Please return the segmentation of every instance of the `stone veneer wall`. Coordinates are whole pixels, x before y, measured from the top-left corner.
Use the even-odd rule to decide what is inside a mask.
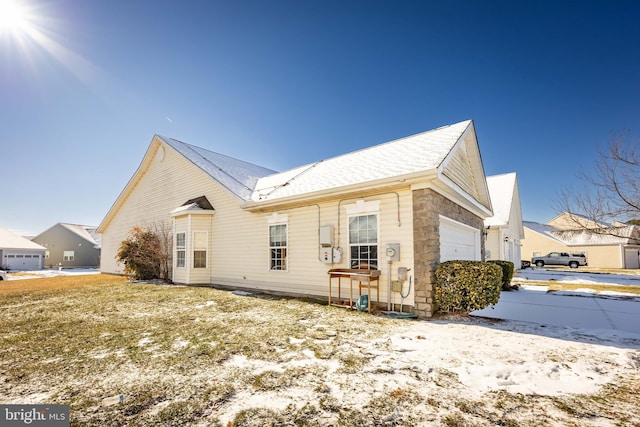
[[[447,199],[440,194],[430,189],[413,190],[413,227],[414,249],[414,265],[415,313],[421,318],[430,318],[434,315],[433,293],[433,285],[435,281],[435,272],[440,259],[439,214],[483,231],[483,220],[460,206]],[[484,239],[481,237],[481,253],[484,254]]]

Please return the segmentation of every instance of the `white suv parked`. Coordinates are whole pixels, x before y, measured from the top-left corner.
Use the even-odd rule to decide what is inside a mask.
[[[7,272],[3,270],[0,270],[0,281],[5,280],[7,280]]]

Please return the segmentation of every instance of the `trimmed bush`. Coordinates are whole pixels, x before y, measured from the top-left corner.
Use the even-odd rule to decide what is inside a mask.
[[[502,282],[502,268],[494,263],[475,261],[447,261],[440,264],[435,271],[436,283],[434,287],[434,300],[438,311],[468,313],[486,308],[490,305],[495,305],[499,300]]]
[[[511,281],[513,277],[514,271],[514,263],[504,260],[490,260],[489,263],[493,263],[501,267],[503,276],[502,277],[502,290],[511,290]]]
[[[126,240],[122,241],[118,250],[116,257],[117,261],[124,263],[125,267],[124,271],[126,275],[130,275],[139,280],[145,280],[156,279],[160,277],[160,267],[161,263],[160,256],[160,239],[156,234],[149,230],[139,227],[134,227],[129,233]]]

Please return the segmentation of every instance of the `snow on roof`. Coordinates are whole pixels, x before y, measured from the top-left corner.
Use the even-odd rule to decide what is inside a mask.
[[[284,172],[263,177],[258,180],[252,197],[254,201],[277,199],[362,183],[436,169],[446,157],[472,122],[468,120],[462,122],[385,143],[300,167]]]
[[[259,178],[276,173],[275,171],[247,162],[243,161],[182,142],[174,139],[157,135],[157,137],[176,150],[234,194],[245,200],[249,200],[254,189],[256,183]]]
[[[535,222],[527,221],[523,221],[523,227],[524,227],[536,232],[561,243],[565,243],[564,242],[551,233],[557,230],[553,227],[548,225]]]
[[[91,226],[75,224],[63,223],[59,224],[64,227],[88,241],[94,244],[96,248],[101,248],[101,235],[97,233],[97,226]]]
[[[530,229],[569,246],[603,245],[612,244],[622,244],[636,242],[631,236],[637,233],[633,226],[623,227],[617,229],[614,231],[620,235],[602,234],[587,230],[559,230],[549,225],[526,221],[523,221],[523,225]],[[618,237],[620,236],[629,236],[627,237]]]
[[[0,228],[0,249],[24,249],[47,250],[42,246],[37,244],[4,228]]]
[[[507,225],[509,221],[513,201],[514,191],[516,183],[516,172],[490,176],[486,177],[487,184],[493,209],[494,215],[484,220],[485,226],[500,226]]]
[[[601,234],[592,232],[588,230],[558,230],[551,233],[560,240],[564,242],[568,245],[598,245],[629,243],[629,238],[616,236],[608,234]]]

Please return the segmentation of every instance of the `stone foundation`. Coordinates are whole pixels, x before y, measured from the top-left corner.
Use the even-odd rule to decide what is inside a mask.
[[[483,231],[484,224],[482,219],[430,189],[413,190],[413,228],[414,250],[414,282],[415,302],[414,309],[419,318],[431,318],[435,311],[433,299],[433,285],[435,281],[435,272],[440,259],[439,214]],[[484,239],[481,237],[481,253],[484,254]]]

